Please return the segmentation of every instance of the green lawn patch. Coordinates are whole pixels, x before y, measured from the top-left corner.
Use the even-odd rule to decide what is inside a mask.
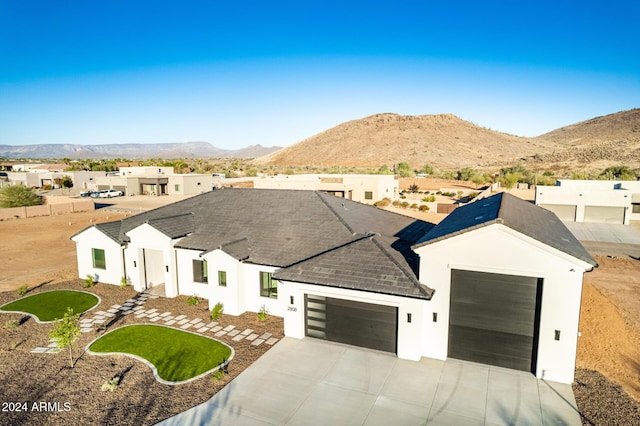
[[[85,292],[70,290],[54,290],[36,294],[22,298],[4,305],[0,307],[0,311],[19,312],[29,314],[35,316],[38,321],[43,322],[53,321],[62,318],[67,311],[68,307],[73,309],[74,313],[81,313],[90,309],[99,303],[99,298],[92,294]]]
[[[226,345],[210,338],[164,326],[141,324],[121,327],[100,337],[89,346],[89,350],[95,353],[119,353],[130,354],[148,361],[153,367],[158,378],[168,382],[182,382],[204,374],[214,369],[226,360],[230,360],[232,349]]]

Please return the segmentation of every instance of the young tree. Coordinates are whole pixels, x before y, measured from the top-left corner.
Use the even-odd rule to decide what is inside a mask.
[[[434,173],[434,168],[429,164],[425,164],[421,170],[421,172],[426,174],[429,175],[433,175]]]
[[[49,334],[50,338],[56,340],[56,344],[59,349],[69,348],[70,362],[71,368],[73,368],[74,364],[72,352],[73,346],[80,334],[79,315],[74,313],[72,308],[67,308],[67,312],[62,319],[54,323],[54,327]]]
[[[73,187],[73,181],[71,177],[67,175],[64,175],[60,180],[60,185],[64,188],[69,189]]]
[[[41,198],[35,194],[33,190],[23,185],[10,185],[12,186],[7,186],[0,189],[0,208],[6,208],[28,206],[37,205],[41,205]]]
[[[396,173],[401,177],[412,177],[415,175],[414,174],[410,167],[408,163],[404,162],[402,162],[397,165],[396,169]]]

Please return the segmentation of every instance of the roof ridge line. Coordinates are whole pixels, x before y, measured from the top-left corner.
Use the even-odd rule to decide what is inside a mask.
[[[297,261],[289,265],[281,267],[281,269],[284,269],[292,267],[312,259],[319,257],[323,255],[342,248],[355,243],[371,237],[371,235],[366,234],[350,241],[330,248],[319,253],[317,253],[311,256]]]
[[[336,217],[347,229],[351,234],[356,234],[355,230],[343,219],[327,201],[322,197],[320,193],[322,191],[314,191],[314,192],[318,197],[328,208]]]
[[[423,284],[419,282],[413,274],[409,274],[405,267],[402,265],[395,259],[391,255],[378,241],[376,241],[374,237],[377,234],[369,234],[371,241],[382,251],[384,255],[402,271],[405,275],[418,289],[421,292],[427,297],[431,297],[434,294],[428,295],[422,286]]]
[[[237,243],[241,241],[246,240],[248,241],[248,237],[244,236],[246,237],[243,237],[230,241],[219,244],[218,247],[220,249],[223,247]]]
[[[144,223],[148,223],[152,221],[156,221],[170,219],[185,216],[192,216],[195,214],[192,212],[188,212],[186,213],[178,214],[167,216],[158,217],[154,218],[146,219]]]

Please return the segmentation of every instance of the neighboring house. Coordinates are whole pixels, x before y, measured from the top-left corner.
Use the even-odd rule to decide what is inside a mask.
[[[554,212],[562,221],[624,224],[628,225],[631,220],[640,220],[640,181],[624,181],[572,180],[557,180],[556,186],[537,186],[535,204]]]
[[[280,189],[301,190],[322,191],[343,198],[367,204],[371,204],[384,198],[396,199],[399,192],[399,183],[394,175],[337,174],[303,174],[299,175],[283,175],[230,179],[221,180],[221,185],[231,187],[250,187],[264,189]]]
[[[236,315],[265,308],[271,314],[284,318],[285,335],[298,338],[308,336],[395,353],[401,359],[419,360],[422,356],[442,359],[453,357],[532,372],[538,377],[568,383],[573,381],[583,273],[597,264],[554,214],[507,194],[499,194],[457,209],[437,226],[317,191],[226,189],[216,190],[116,222],[94,225],[71,237],[77,244],[79,276],[96,275],[100,282],[118,284],[125,275],[139,292],[154,287],[170,297],[195,294],[208,299],[210,307],[221,301],[227,314]]]
[[[212,175],[206,174],[175,174],[172,167],[139,166],[134,167],[120,167],[119,172],[111,172],[95,181],[98,190],[116,189],[121,191],[126,195],[194,195],[209,191],[214,187],[214,179]]]

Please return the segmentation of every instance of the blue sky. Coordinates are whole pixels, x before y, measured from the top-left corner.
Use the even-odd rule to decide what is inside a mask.
[[[302,2],[262,1],[227,2],[209,1],[62,1],[0,0],[0,144],[75,143],[90,144],[207,141],[221,148],[234,149],[254,144],[287,146],[346,121],[385,111],[411,115],[450,113],[492,129],[524,136],[535,136],[575,122],[640,106],[640,36],[637,31],[638,2],[540,1],[518,2],[490,1],[306,1]]]

